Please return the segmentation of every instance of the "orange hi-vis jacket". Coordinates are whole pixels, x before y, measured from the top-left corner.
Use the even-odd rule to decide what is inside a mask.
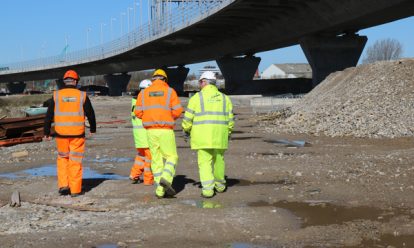
[[[60,135],[82,135],[85,131],[85,116],[83,108],[86,98],[86,93],[74,88],[66,88],[54,92],[53,98],[55,103],[54,115],[55,129],[56,133]]]
[[[136,103],[135,114],[138,118],[142,119],[143,126],[147,129],[153,129],[151,128],[162,129],[174,129],[175,120],[180,116],[183,111],[180,101],[175,90],[169,87],[168,84],[161,80],[154,80],[152,85],[147,88],[139,93]]]

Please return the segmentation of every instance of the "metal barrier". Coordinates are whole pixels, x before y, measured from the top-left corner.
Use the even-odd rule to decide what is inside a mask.
[[[151,20],[128,33],[110,42],[97,46],[61,55],[1,65],[0,74],[4,74],[17,73],[40,70],[50,69],[68,66],[95,61],[100,60],[126,52],[141,45],[175,32],[191,25],[215,13],[236,0],[219,0],[215,1],[209,0],[187,1],[177,4],[175,8],[171,8],[161,14],[156,18]]]

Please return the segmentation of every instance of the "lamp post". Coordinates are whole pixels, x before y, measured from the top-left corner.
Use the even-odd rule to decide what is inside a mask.
[[[150,0],[147,1],[148,13],[148,22],[150,26],[151,24],[151,13],[152,15],[151,11],[152,13],[150,2]]]
[[[106,26],[106,23],[101,23],[101,31],[100,35],[101,39],[101,46],[103,43],[103,26]]]
[[[86,42],[87,52],[87,56],[89,56],[89,51],[88,53],[89,47],[89,33],[91,30],[91,28],[87,28],[86,31]]]
[[[64,53],[65,62],[67,59],[67,55],[68,43],[68,39],[71,38],[67,35],[65,35],[65,46],[64,51],[65,55]]]
[[[123,12],[122,11],[120,15],[121,17],[121,37],[123,34],[123,16],[125,16],[125,13]]]
[[[136,4],[137,6],[136,0],[134,0],[134,4],[133,9],[134,13],[133,18],[133,28],[135,31],[136,25]]]
[[[111,17],[110,22],[110,26],[111,40],[113,40],[113,21],[116,21],[116,18]]]
[[[142,26],[142,13],[143,15],[142,10],[142,0],[140,0],[139,4],[140,10],[139,9],[140,17],[140,21],[139,25]]]
[[[127,26],[128,30],[127,28],[129,34],[130,30],[130,24],[129,11],[133,9],[134,8],[128,7],[127,10],[127,19],[128,23]]]

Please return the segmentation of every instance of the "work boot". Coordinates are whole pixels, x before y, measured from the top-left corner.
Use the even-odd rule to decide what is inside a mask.
[[[130,178],[132,177],[128,178],[131,180],[131,184],[140,184],[141,182],[141,181],[139,177],[135,178]]]
[[[218,188],[220,187],[215,187],[215,191],[218,193],[224,193],[225,192],[227,188],[226,187],[222,187]]]
[[[214,191],[213,194],[209,195],[211,194],[206,195],[208,194],[201,193],[201,197],[206,198],[212,198],[214,195]]]
[[[165,189],[161,186],[157,186],[156,191],[155,189],[155,194],[158,199],[160,199],[164,198],[165,193]]]
[[[176,193],[176,191],[172,188],[171,183],[170,183],[166,180],[163,178],[161,178],[159,184],[165,189],[165,193],[169,196],[174,196]]]
[[[82,193],[73,193],[69,195],[73,198],[74,198],[82,195],[80,194]]]
[[[59,195],[63,195],[62,196],[70,194],[70,188],[68,187],[60,187],[58,191]]]

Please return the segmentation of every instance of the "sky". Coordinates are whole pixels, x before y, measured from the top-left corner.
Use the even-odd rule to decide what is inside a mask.
[[[80,50],[95,46],[117,38],[128,31],[128,19],[130,30],[137,26],[141,23],[146,23],[148,19],[148,0],[44,0],[2,0],[0,12],[0,28],[1,32],[0,47],[0,65],[18,61],[34,59],[62,54],[66,46],[68,52]],[[388,38],[394,38],[403,44],[403,57],[414,57],[414,16],[405,19],[359,31],[359,35],[368,35],[367,47],[371,45],[378,40]],[[260,73],[272,64],[285,63],[308,63],[299,45],[255,54],[262,59],[259,67]],[[188,65],[192,73],[197,73],[205,64],[216,65],[213,61],[203,63]]]

